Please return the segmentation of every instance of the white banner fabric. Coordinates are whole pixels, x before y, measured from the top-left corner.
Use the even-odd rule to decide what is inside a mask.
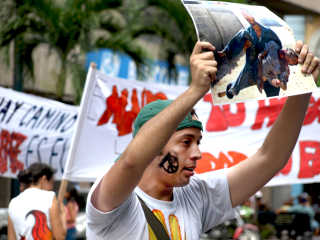
[[[82,100],[79,120],[69,157],[70,161],[65,174],[66,178],[72,180],[92,180],[104,172],[107,167],[114,162],[124,150],[131,139],[132,124],[140,109],[146,104],[157,99],[174,99],[186,89],[183,87],[155,84],[109,77],[96,70],[91,68],[88,75],[84,96]],[[202,173],[232,166],[252,155],[261,145],[266,135],[279,114],[286,98],[277,98],[219,106],[212,105],[212,96],[208,93],[195,107],[197,113],[204,126],[203,138],[201,146],[203,156],[202,160],[198,161],[197,173]],[[305,121],[298,141],[291,158],[283,170],[267,184],[270,186],[286,184],[315,182],[319,181],[320,165],[320,94],[318,92],[313,94]],[[277,156],[274,156],[274,161],[277,161]]]
[[[95,69],[90,68],[79,114],[79,108],[43,98],[21,93],[8,89],[0,88],[0,176],[7,177],[15,177],[18,171],[37,161],[48,163],[57,170],[57,179],[61,179],[64,173],[64,178],[76,181],[94,181],[97,176],[104,173],[106,168],[111,165],[123,151],[131,139],[132,129],[132,124],[140,109],[146,104],[157,99],[174,99],[187,88],[183,87],[156,84],[116,78],[107,76]],[[197,173],[202,173],[232,166],[252,155],[260,146],[282,108],[286,98],[277,98],[219,106],[212,105],[212,96],[208,93],[195,107],[197,113],[204,126],[203,139],[200,147],[203,153],[203,158],[198,162]],[[269,186],[286,184],[320,182],[320,93],[313,94],[305,121],[298,142],[288,163],[282,171],[269,182]],[[273,161],[277,161],[276,155]]]
[[[44,98],[18,92],[4,88],[0,88],[0,176],[7,177],[15,177],[18,172],[36,161],[47,163],[57,170],[56,178],[61,178],[64,169],[71,138],[77,118],[78,112],[78,107],[72,106]]]

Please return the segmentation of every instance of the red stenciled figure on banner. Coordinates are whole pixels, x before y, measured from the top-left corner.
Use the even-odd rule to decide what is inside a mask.
[[[167,97],[164,93],[160,92],[154,94],[149,90],[144,89],[142,92],[142,107],[149,103],[154,101],[157,100],[166,100],[167,98]]]
[[[112,89],[112,94],[107,98],[106,99],[106,107],[107,107],[105,111],[100,118],[97,124],[99,126],[104,124],[108,122],[113,113],[116,113],[119,106],[119,98],[116,85],[115,87],[114,85]]]
[[[118,135],[121,136],[127,135],[128,134],[132,132],[132,124],[135,119],[137,116],[140,110],[136,89],[133,89],[131,98],[131,102],[132,106],[130,111],[126,111],[124,110],[121,117],[120,124],[117,124]]]
[[[116,124],[116,127],[118,132],[118,136],[123,136],[132,133],[132,125],[140,110],[140,107],[138,97],[137,89],[132,89],[131,98],[131,110],[127,111],[126,108],[128,104],[128,99],[129,93],[127,89],[122,89],[120,97],[116,86],[112,86],[112,94],[106,98],[106,108],[105,110],[99,119],[97,125],[101,126],[108,123],[112,115],[113,117],[112,123]],[[155,94],[148,90],[144,89],[141,94],[141,107],[150,102],[154,101],[158,99],[167,99],[166,94],[159,92]]]

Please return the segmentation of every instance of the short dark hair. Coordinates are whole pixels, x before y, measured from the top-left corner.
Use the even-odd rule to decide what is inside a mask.
[[[18,176],[17,174],[17,178],[20,184],[30,185],[32,181],[32,176],[30,172],[26,169],[19,171]]]
[[[76,188],[74,187],[71,188],[66,191],[69,193],[67,197],[66,198],[67,201],[69,201],[73,200],[77,202],[79,202],[79,197],[80,197],[78,192]]]
[[[56,171],[50,165],[43,163],[34,163],[29,166],[28,171],[29,171],[31,175],[32,183],[34,184],[38,183],[39,179],[43,176],[46,176],[47,180],[51,180]]]

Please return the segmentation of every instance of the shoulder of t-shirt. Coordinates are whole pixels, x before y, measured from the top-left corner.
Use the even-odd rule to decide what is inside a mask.
[[[17,200],[17,198],[19,195],[15,197],[10,200],[8,207],[8,211],[12,210],[11,209],[15,204]]]
[[[194,175],[190,180],[189,184],[187,186],[183,187],[186,190],[190,189],[194,191],[194,190],[203,191],[206,186],[209,185],[212,187],[213,187],[217,184],[221,183],[226,179],[226,175],[224,170],[219,170],[215,171],[199,174]]]
[[[56,195],[57,194],[53,191],[44,190],[38,189],[40,190],[40,194],[43,196],[45,196],[53,200],[53,199]]]

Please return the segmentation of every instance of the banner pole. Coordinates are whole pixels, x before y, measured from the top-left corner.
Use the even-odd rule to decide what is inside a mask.
[[[79,129],[82,125],[84,121],[85,117],[85,115],[87,112],[86,100],[88,97],[91,90],[94,85],[92,83],[95,78],[96,64],[92,62],[91,61],[89,70],[87,76],[82,98],[80,103],[78,119],[76,124],[75,131],[73,134],[70,148],[68,156],[66,162],[63,175],[61,181],[59,188],[58,195],[58,200],[61,204],[63,201],[64,196],[67,190],[68,180],[68,175],[73,162],[78,143],[80,137],[80,133]]]

